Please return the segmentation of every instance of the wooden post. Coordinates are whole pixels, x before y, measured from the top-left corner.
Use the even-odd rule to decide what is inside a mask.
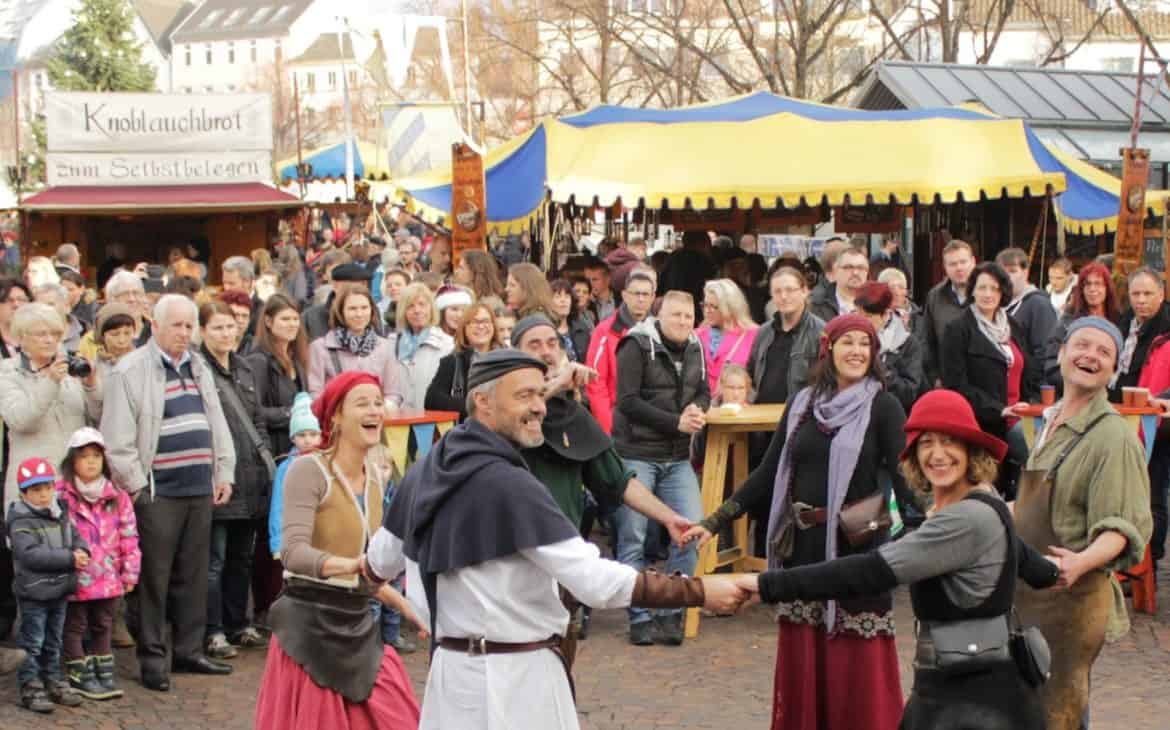
[[[1113,272],[1115,277],[1124,277],[1141,263],[1144,244],[1145,195],[1149,176],[1149,149],[1123,148],[1120,152],[1123,159],[1123,170],[1117,231],[1115,235]]]

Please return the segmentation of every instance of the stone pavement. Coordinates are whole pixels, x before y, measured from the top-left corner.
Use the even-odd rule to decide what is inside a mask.
[[[764,729],[768,727],[776,643],[775,629],[767,609],[757,606],[738,617],[704,619],[699,637],[680,648],[630,646],[626,643],[624,611],[596,612],[589,639],[581,644],[576,679],[582,730]],[[0,683],[0,730],[75,728],[79,730],[141,730],[163,728],[190,730],[241,730],[252,727],[254,701],[263,669],[263,651],[250,651],[233,661],[237,673],[226,679],[176,674],[172,692],[165,694],[149,693],[133,681],[133,652],[119,653],[119,673],[128,696],[108,703],[88,703],[77,709],[60,709],[50,717],[34,716],[18,707],[16,686],[11,677]],[[1161,589],[1158,617],[1135,616],[1133,632],[1124,640],[1105,649],[1094,674],[1092,730],[1166,730],[1170,722],[1170,590]],[[910,690],[911,615],[906,591],[897,593],[897,621],[904,690]],[[426,669],[425,655],[421,651],[405,659],[420,698]],[[1170,585],[1169,570],[1160,584]]]

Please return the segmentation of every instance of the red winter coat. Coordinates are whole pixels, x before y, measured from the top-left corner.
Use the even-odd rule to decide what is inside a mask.
[[[593,331],[590,342],[586,359],[584,364],[597,371],[598,377],[586,386],[585,392],[588,399],[591,412],[606,433],[611,435],[617,387],[616,360],[616,350],[629,326],[628,322],[621,315],[623,310],[620,305],[612,315],[602,320]]]

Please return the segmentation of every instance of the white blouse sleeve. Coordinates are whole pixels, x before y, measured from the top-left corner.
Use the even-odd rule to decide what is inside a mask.
[[[372,571],[385,580],[393,580],[405,570],[405,560],[402,541],[383,527],[380,527],[375,533],[369,544],[367,551],[367,561]]]
[[[521,551],[522,555],[570,591],[578,600],[591,607],[605,609],[629,606],[638,573],[632,568],[613,561],[601,558],[598,548],[579,537],[574,537],[567,540]]]

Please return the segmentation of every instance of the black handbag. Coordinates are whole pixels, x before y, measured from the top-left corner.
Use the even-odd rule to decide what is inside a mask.
[[[277,469],[273,455],[266,439],[260,434],[251,420],[242,401],[234,390],[232,385],[230,384],[222,388],[216,388],[221,398],[221,404],[232,410],[237,421],[243,426],[259,456],[266,470],[269,482],[273,481]]]
[[[1023,679],[1032,687],[1041,687],[1051,677],[1051,651],[1046,639],[1037,627],[1022,627],[1013,607],[1014,625],[1011,634],[1011,655]]]
[[[945,674],[953,676],[983,671],[1011,660],[1011,634],[1006,616],[1001,615],[990,618],[969,619],[931,623],[929,632],[934,651],[936,668]]]

